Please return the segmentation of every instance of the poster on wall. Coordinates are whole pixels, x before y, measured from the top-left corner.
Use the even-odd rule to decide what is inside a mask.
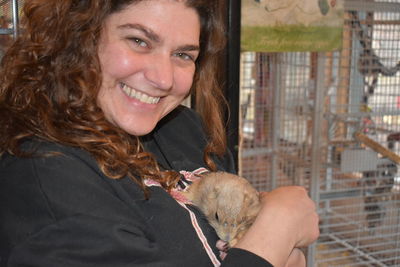
[[[342,41],[343,17],[343,0],[242,0],[241,3],[241,50],[246,51],[269,52],[302,51],[334,51],[340,49]]]

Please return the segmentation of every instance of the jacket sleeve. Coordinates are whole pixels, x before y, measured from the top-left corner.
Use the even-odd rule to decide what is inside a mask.
[[[155,266],[160,265],[163,260],[158,258],[158,249],[156,244],[149,239],[137,225],[131,224],[117,223],[114,221],[87,215],[76,215],[48,225],[42,229],[14,247],[7,264],[3,266],[57,266],[61,267],[74,266],[105,266]],[[170,266],[166,261],[162,265]]]
[[[1,160],[0,173],[0,266],[56,266],[60,267],[73,266],[99,266],[170,266],[163,257],[152,233],[148,228],[140,210],[136,210],[134,200],[128,206],[120,194],[116,194],[113,188],[108,183],[114,181],[108,178],[103,179],[95,165],[90,164],[78,156],[66,153],[60,156],[40,157],[17,159],[11,157]]]

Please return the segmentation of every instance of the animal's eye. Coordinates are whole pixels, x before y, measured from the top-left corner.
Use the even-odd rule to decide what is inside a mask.
[[[215,213],[215,218],[218,222],[219,220],[218,213]]]

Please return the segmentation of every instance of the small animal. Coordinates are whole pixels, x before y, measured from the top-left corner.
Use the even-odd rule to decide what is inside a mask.
[[[187,192],[184,193],[187,198],[204,213],[211,226],[214,228],[219,238],[227,243],[230,247],[234,246],[237,242],[244,234],[254,221],[260,209],[260,204],[259,195],[256,189],[244,178],[225,172],[212,172],[201,175],[203,177],[192,183]]]

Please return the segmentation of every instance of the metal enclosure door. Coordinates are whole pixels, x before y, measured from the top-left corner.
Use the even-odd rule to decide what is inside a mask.
[[[400,266],[400,104],[400,1],[345,0],[343,47],[338,51],[324,53],[308,52],[264,53],[242,52],[241,58],[240,121],[240,142],[239,165],[240,174],[248,179],[260,190],[269,190],[282,185],[304,185],[319,207],[321,235],[319,240],[307,250],[308,266]]]

